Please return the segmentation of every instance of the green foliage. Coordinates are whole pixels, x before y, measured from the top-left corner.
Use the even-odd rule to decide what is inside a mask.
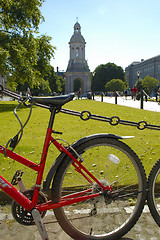
[[[38,85],[34,86],[34,87],[31,92],[32,92],[32,95],[46,94],[53,93],[64,93],[65,89],[65,81],[63,77],[57,75],[57,74],[52,66],[50,66],[48,71],[44,78]],[[27,86],[25,85],[22,87],[25,89],[27,89]]]
[[[143,79],[139,78],[141,79],[138,79],[135,85],[138,90],[139,91],[143,89],[143,85],[142,82],[143,84]]]
[[[106,64],[102,64],[97,67],[94,71],[94,75],[92,77],[92,91],[105,91],[105,86],[110,80],[115,79],[122,79],[120,80],[125,81],[125,75],[124,71],[121,67],[116,65],[113,63],[108,63]]]
[[[149,76],[147,76],[143,79],[142,83],[143,87],[147,92],[148,93],[152,93],[150,92],[154,91],[154,89],[158,88],[159,84],[159,81],[156,79]]]
[[[116,92],[114,91],[119,91],[123,92],[124,91],[126,87],[126,83],[119,79],[112,79],[112,80],[108,82],[105,86],[105,90],[107,91]]]
[[[56,88],[57,88],[56,92],[59,93],[64,93],[65,89],[65,81],[63,77],[59,76],[56,81]]]
[[[49,65],[52,55],[53,57],[53,48],[50,44],[51,37],[50,37],[43,35],[40,37],[38,37],[37,42],[38,49],[37,54],[37,61],[36,68],[44,77],[50,70],[50,63]]]
[[[152,92],[156,89],[157,89],[159,85],[159,81],[157,79],[153,78],[152,77],[148,75],[149,76],[147,76],[143,79],[139,78],[141,79],[138,79],[135,85],[137,87],[138,91],[143,90],[141,89],[145,89],[145,90],[148,94]]]
[[[45,80],[48,80],[49,81],[49,85],[52,92],[56,92],[57,90],[57,82],[56,84],[58,77],[58,76],[56,72],[55,72],[53,67],[51,65],[50,70],[47,74],[46,73]]]
[[[40,7],[42,6],[43,0],[1,0],[0,3],[0,74],[7,76],[8,86],[12,89],[17,86],[21,87],[20,86],[27,82],[29,87],[32,88],[36,85],[43,79],[49,69],[51,56],[53,57],[55,48],[50,44],[51,37],[47,36],[38,36],[38,26],[44,19],[40,11]]]
[[[0,9],[1,15],[3,18],[3,20],[1,16],[1,22],[3,28],[7,31],[12,30],[21,31],[22,28],[24,31],[29,30],[32,28],[38,29],[39,22],[44,19],[43,18],[39,9],[39,7],[41,7],[44,0],[15,0],[17,1],[11,0],[1,0]]]
[[[43,78],[40,83],[39,82],[38,86],[34,87],[34,89],[32,91],[32,95],[37,96],[35,95],[45,94],[47,95],[52,92],[51,91],[49,84],[49,82],[47,79],[46,82]]]

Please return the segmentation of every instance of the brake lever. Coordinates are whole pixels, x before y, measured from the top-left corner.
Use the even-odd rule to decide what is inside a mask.
[[[32,97],[28,96],[30,97],[23,97],[23,100],[20,100],[17,102],[22,103],[24,104],[22,105],[25,105],[27,107],[31,107],[32,104],[27,104],[26,102]]]

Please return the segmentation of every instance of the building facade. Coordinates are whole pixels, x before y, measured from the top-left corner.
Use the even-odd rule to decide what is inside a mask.
[[[70,57],[65,75],[65,93],[67,93],[74,92],[78,90],[82,93],[87,93],[85,92],[91,91],[91,73],[86,60],[85,59],[85,47],[86,43],[84,38],[81,33],[81,27],[80,25],[77,21],[74,26],[74,33],[71,38],[69,43],[70,51]],[[78,84],[78,88],[77,90],[76,84]]]
[[[139,77],[140,78],[144,79],[148,75],[159,80],[160,83],[160,55],[159,55],[152,58],[146,60],[142,59],[141,62],[134,62],[127,67],[125,69],[126,76],[128,83],[129,87],[132,88],[135,84]]]

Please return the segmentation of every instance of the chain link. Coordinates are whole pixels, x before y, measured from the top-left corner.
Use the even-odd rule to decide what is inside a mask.
[[[149,124],[145,121],[134,122],[132,121],[122,120],[117,116],[108,117],[92,114],[88,111],[87,110],[85,111],[80,112],[72,110],[66,109],[61,109],[60,111],[63,113],[80,117],[82,120],[86,121],[90,119],[100,121],[107,122],[114,126],[118,125],[119,124],[130,126],[132,126],[136,127],[140,130],[148,129],[155,130],[160,130],[160,126],[159,125],[155,125]]]

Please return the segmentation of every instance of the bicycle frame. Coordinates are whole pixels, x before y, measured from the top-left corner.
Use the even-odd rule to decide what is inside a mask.
[[[77,160],[66,148],[55,139],[51,135],[53,131],[52,130],[56,112],[56,108],[51,109],[51,114],[49,123],[44,144],[41,160],[39,164],[37,164],[27,159],[8,149],[6,151],[6,156],[30,168],[38,173],[35,186],[32,200],[29,200],[23,193],[16,189],[16,188],[0,175],[0,188],[13,199],[22,206],[29,211],[36,207],[39,212],[57,208],[86,200],[92,198],[99,196],[102,193],[92,193],[92,189],[82,191],[78,193],[74,193],[67,196],[62,197],[60,202],[52,204],[52,201],[48,201],[44,203],[37,205],[39,193],[41,189],[41,185],[47,156],[48,150],[50,143],[53,143],[56,148],[61,152],[65,153],[73,160],[72,164],[75,168],[75,170],[80,174],[90,183],[96,182],[104,191],[109,191],[107,190],[113,191],[111,186],[104,187],[102,183],[97,180],[86,168],[82,165],[81,160]],[[5,153],[5,147],[0,145],[0,153],[3,154]],[[85,195],[86,193],[90,193],[89,195]]]

